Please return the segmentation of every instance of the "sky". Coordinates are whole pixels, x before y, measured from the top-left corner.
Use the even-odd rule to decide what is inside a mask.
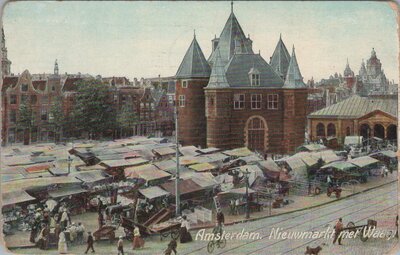
[[[184,55],[192,40],[194,31],[206,58],[211,54],[211,39],[219,36],[229,16],[231,10],[230,1],[219,2],[139,1],[131,2],[23,1],[7,3],[3,11],[3,23],[8,51],[8,57],[12,62],[11,71],[15,74],[22,73],[26,68],[32,73],[52,73],[55,59],[58,59],[60,73],[88,73],[93,75],[112,76],[125,76],[131,79],[145,77],[170,76],[175,75]],[[373,46],[389,80],[399,81],[398,40],[396,14],[386,2],[263,2],[239,1],[234,3],[234,12],[245,34],[249,34],[253,42],[253,50],[260,53],[268,63],[281,34],[290,53],[295,45],[297,59],[305,82],[312,77],[317,81],[336,72],[343,73],[347,57],[353,71],[358,74],[362,59],[369,59]]]

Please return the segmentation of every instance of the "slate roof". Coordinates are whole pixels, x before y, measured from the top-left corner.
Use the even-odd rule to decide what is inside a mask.
[[[307,87],[305,83],[303,82],[303,78],[300,71],[295,53],[295,50],[293,46],[292,53],[285,81],[283,88],[305,88]]]
[[[211,70],[209,65],[205,58],[203,53],[195,37],[194,38],[182,61],[182,62],[176,74],[176,78],[194,78],[192,77],[201,78],[209,78]]]
[[[46,87],[47,81],[45,80],[35,80],[37,81],[32,81],[32,83],[33,87],[37,90],[44,91]]]
[[[226,68],[226,76],[228,83],[230,87],[252,87],[250,79],[249,72],[252,68],[256,68],[260,74],[260,85],[256,87],[282,87],[284,82],[268,63],[258,54],[235,54],[231,60],[228,64]]]
[[[290,55],[281,37],[280,38],[277,45],[271,58],[270,64],[273,69],[282,77],[286,77],[290,61]]]
[[[241,52],[249,54],[249,53],[253,53],[252,47],[250,42],[249,44],[250,39],[246,38],[246,37],[240,25],[233,12],[232,11],[220,35],[218,45],[216,49],[210,56],[208,60],[212,66],[215,61],[217,49],[219,49],[221,55],[222,61],[225,65],[229,61],[234,54],[235,50],[235,39],[239,42],[241,46]]]
[[[351,97],[338,103],[309,114],[309,118],[328,117],[351,118],[358,118],[363,116],[371,112],[376,110],[380,110],[393,116],[397,117],[397,99],[373,99],[365,97],[361,97],[357,95]]]

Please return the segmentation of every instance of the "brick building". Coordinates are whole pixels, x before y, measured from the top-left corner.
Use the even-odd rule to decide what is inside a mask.
[[[230,15],[219,37],[212,40],[212,52],[207,62],[195,38],[194,38],[178,70],[176,77],[176,98],[179,108],[179,138],[183,145],[196,145],[221,148],[225,149],[245,146],[251,149],[261,152],[286,153],[293,152],[295,148],[304,142],[306,119],[307,87],[303,81],[297,61],[294,48],[290,57],[281,37],[268,65],[261,55],[253,52],[251,39],[245,35],[232,10]]]
[[[310,134],[310,139],[314,141],[321,138],[332,137],[336,137],[341,144],[345,136],[357,135],[365,137],[376,137],[389,140],[397,140],[397,100],[393,98],[371,98],[355,95],[338,103],[312,113],[308,117],[308,127]]]

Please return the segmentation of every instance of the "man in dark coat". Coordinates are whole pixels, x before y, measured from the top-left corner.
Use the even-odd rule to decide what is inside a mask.
[[[91,234],[91,232],[88,232],[87,247],[87,248],[85,252],[86,255],[90,248],[91,249],[93,254],[95,251],[93,245],[94,242],[93,237]]]

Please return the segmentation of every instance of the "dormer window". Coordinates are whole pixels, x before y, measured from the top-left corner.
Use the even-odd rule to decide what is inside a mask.
[[[187,80],[183,80],[182,83],[182,88],[187,88],[188,86],[188,81]]]
[[[257,69],[253,67],[252,69],[251,67],[251,69],[248,74],[249,74],[250,82],[251,82],[251,86],[260,86],[260,73]]]

